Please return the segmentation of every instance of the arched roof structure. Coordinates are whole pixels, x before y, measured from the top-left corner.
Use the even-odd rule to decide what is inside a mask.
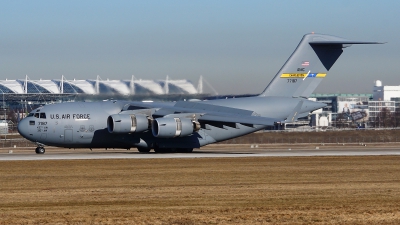
[[[88,94],[92,95],[101,94],[136,95],[145,94],[153,94],[157,95],[170,94],[198,94],[197,90],[191,82],[187,80],[144,80],[140,79],[130,80],[89,80],[75,80],[77,79],[69,80],[63,78],[62,79],[42,80],[19,79],[15,80],[0,80],[0,92],[7,94]],[[168,87],[164,86],[168,83]]]

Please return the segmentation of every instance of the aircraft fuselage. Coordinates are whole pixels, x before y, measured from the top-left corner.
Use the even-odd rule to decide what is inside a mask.
[[[29,116],[20,121],[18,128],[22,136],[32,141],[47,145],[71,148],[129,148],[133,147],[152,148],[155,146],[162,148],[198,148],[202,146],[236,137],[265,128],[267,126],[261,125],[249,126],[245,124],[237,123],[220,123],[202,122],[201,127],[198,131],[184,137],[166,138],[156,138],[152,133],[151,128],[142,132],[110,133],[107,127],[107,118],[111,115],[120,113],[141,114],[145,114],[151,117],[156,114],[161,107],[164,110],[170,108],[176,113],[175,103],[153,103],[118,101],[106,101],[102,102],[73,102],[67,103],[46,105],[32,111]],[[263,117],[272,117],[276,118],[276,114],[283,121],[297,104],[300,100],[304,102],[299,113],[303,114],[307,114],[312,111],[323,106],[323,104],[298,98],[274,97],[251,97],[249,98],[227,99],[196,102],[196,103],[211,106],[233,107],[254,112]],[[183,113],[199,113],[199,109],[185,109]],[[140,106],[140,109],[128,110],[129,106]]]

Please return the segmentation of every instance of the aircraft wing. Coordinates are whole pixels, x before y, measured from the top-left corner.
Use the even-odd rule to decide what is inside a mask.
[[[209,121],[214,122],[240,123],[245,124],[259,125],[263,125],[272,126],[276,122],[282,121],[282,118],[275,118],[261,117],[256,113],[254,111],[235,108],[223,106],[208,104],[203,102],[177,102],[174,106],[161,108],[153,114],[153,116],[174,117],[195,117],[201,122],[205,122]]]

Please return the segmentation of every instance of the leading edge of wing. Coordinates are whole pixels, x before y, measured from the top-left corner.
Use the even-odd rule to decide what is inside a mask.
[[[348,45],[357,44],[384,44],[387,42],[375,42],[357,41],[345,40],[343,41],[310,41],[309,44],[318,45],[324,45],[341,44],[350,44]]]
[[[228,116],[216,115],[206,114],[197,119],[200,121],[206,121],[225,122],[229,122],[246,124],[263,125],[269,126],[273,126],[275,123],[280,121],[280,119],[264,117],[254,116],[242,116],[238,117],[234,116]]]

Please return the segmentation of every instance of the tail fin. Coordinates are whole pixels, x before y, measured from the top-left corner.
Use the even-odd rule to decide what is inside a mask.
[[[289,58],[260,96],[275,96],[298,97],[309,97],[316,88],[339,57],[343,53],[343,48],[351,46],[353,44],[382,44],[378,42],[369,42],[353,41],[329,35],[315,34],[306,34],[302,39],[296,49]]]

